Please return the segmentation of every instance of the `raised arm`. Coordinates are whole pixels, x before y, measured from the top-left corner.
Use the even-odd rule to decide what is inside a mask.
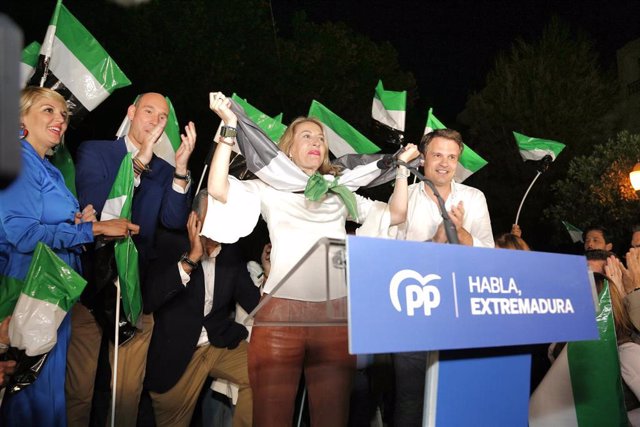
[[[394,189],[389,202],[390,222],[391,225],[395,225],[400,224],[406,221],[408,200],[408,178],[409,174],[405,167],[398,167],[398,173],[396,177]],[[407,144],[403,151],[398,157],[398,159],[407,163],[419,156],[419,152],[415,144]]]
[[[207,186],[209,194],[218,201],[225,203],[227,199],[228,187],[228,177],[229,165],[232,148],[235,144],[235,137],[224,137],[220,136],[214,155],[211,162]],[[216,113],[222,120],[225,126],[230,127],[235,129],[237,125],[237,116],[230,110],[231,101],[219,92],[213,92],[209,94],[210,98],[210,109]]]

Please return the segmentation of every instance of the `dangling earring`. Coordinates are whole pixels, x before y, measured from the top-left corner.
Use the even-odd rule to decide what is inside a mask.
[[[28,131],[23,123],[20,124],[19,137],[20,139],[24,139],[28,136],[29,132]]]
[[[292,159],[292,155],[289,151],[288,156],[288,157],[291,161]]]

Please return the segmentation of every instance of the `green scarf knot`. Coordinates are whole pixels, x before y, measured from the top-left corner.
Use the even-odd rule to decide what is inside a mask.
[[[334,181],[329,181],[322,176],[319,172],[315,172],[308,180],[304,193],[306,198],[311,201],[318,201],[329,191],[336,193],[341,198],[345,205],[351,218],[355,220],[358,218],[357,204],[355,196],[348,188],[341,184],[339,184],[339,177],[335,177]]]

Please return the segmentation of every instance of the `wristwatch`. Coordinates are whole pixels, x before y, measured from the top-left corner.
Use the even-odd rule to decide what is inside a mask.
[[[222,126],[220,131],[220,135],[223,137],[235,137],[237,136],[237,132],[236,128],[228,126]]]
[[[187,184],[191,182],[191,174],[190,170],[187,170],[187,174],[185,175],[181,175],[177,173],[174,172],[174,178],[181,180],[183,180],[187,182]]]

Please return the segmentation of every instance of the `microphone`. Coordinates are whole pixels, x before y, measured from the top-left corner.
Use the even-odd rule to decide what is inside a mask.
[[[393,154],[385,154],[376,164],[379,169],[385,170],[390,168],[399,164],[406,165],[406,163],[398,160],[398,156],[403,152],[404,148],[402,147]]]
[[[385,154],[376,164],[379,169],[385,170],[390,168],[396,165],[397,161],[397,160],[394,155],[389,154]]]

